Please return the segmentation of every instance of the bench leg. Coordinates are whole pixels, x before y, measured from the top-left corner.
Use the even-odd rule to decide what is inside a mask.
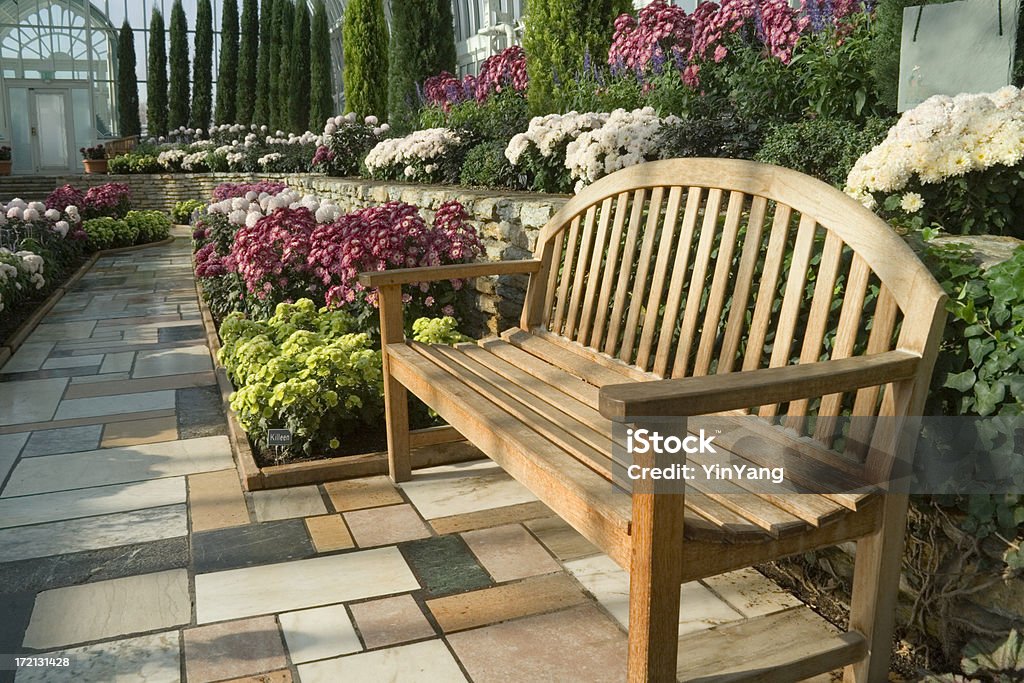
[[[683,516],[683,496],[674,494],[633,493],[632,543],[630,575],[628,678],[629,683],[659,683],[676,680],[678,640],[678,626],[682,568]]]
[[[387,433],[389,473],[392,480],[396,482],[408,481],[411,477],[411,464],[407,389],[392,377],[390,369],[390,358],[386,350],[387,344],[404,342],[404,334],[401,289],[400,285],[387,285],[379,289],[380,320],[382,345],[384,351],[382,355],[386,429]]]
[[[879,531],[857,541],[849,629],[864,634],[868,645],[868,655],[860,661],[845,668],[844,683],[874,683],[887,681],[895,622],[895,610],[898,593],[909,498],[906,494],[887,494],[885,498],[882,524]]]

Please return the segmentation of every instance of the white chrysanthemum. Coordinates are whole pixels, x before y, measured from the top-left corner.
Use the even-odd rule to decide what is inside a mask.
[[[901,201],[901,208],[908,213],[914,213],[920,210],[924,207],[924,200],[920,194],[913,192],[908,192],[903,195]]]
[[[46,219],[54,222],[60,220],[61,213],[55,209],[47,209],[44,214]]]

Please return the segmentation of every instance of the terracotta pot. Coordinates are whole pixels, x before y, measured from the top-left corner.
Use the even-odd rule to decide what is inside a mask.
[[[90,174],[106,174],[108,170],[108,163],[107,159],[85,159],[83,162],[85,169],[85,173]]]
[[[0,160],[0,176],[7,176],[11,175],[12,164],[12,160]]]

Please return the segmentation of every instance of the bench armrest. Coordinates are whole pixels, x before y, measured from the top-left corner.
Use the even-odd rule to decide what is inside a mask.
[[[490,262],[478,262],[448,265],[365,272],[359,275],[359,282],[367,287],[377,287],[444,280],[459,279],[482,276],[527,273],[533,274],[540,270],[541,261],[537,259],[525,259],[521,260]]]
[[[699,415],[791,401],[843,392],[914,378],[920,358],[917,354],[898,350],[877,354],[803,364],[716,375],[610,385],[600,388],[599,408],[602,415],[613,420],[622,420],[636,417],[681,416]]]

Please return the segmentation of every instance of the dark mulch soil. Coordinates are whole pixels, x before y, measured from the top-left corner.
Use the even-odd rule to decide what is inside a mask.
[[[382,422],[377,429],[367,428],[341,438],[341,447],[334,451],[319,453],[315,455],[302,457],[292,456],[279,461],[272,449],[261,443],[257,444],[250,441],[255,461],[259,467],[265,467],[277,465],[321,460],[329,458],[359,455],[387,450],[387,443],[385,426]]]

